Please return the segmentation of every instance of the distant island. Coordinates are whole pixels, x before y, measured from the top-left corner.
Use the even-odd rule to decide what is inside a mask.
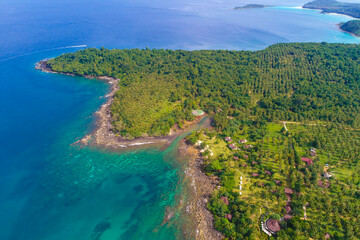
[[[360,18],[360,3],[348,3],[340,2],[333,0],[315,0],[304,5],[303,8],[312,9],[322,10],[323,13],[334,13],[347,15],[356,18]]]
[[[352,34],[356,36],[360,36],[360,20],[352,20],[344,23],[340,23],[339,26],[342,30]]]
[[[272,7],[271,5],[267,5],[255,4],[248,4],[244,6],[237,7],[233,8],[236,10],[247,9],[262,8]]]

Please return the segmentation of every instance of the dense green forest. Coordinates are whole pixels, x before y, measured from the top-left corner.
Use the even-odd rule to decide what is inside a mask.
[[[360,18],[360,3],[350,3],[340,2],[333,0],[316,0],[306,4],[303,6],[304,8],[321,10],[325,13],[335,13],[348,15],[356,18]]]
[[[215,124],[222,125],[223,113],[229,109],[229,116],[253,116],[269,122],[280,120],[298,121],[313,120],[331,121],[354,127],[360,124],[360,92],[358,79],[360,72],[360,45],[316,43],[294,43],[292,44],[277,44],[260,51],[241,51],[207,50],[199,51],[134,49],[130,50],[87,49],[63,55],[48,61],[48,65],[54,71],[78,75],[111,76],[120,79],[120,90],[116,93],[111,110],[113,119],[114,131],[123,136],[130,138],[134,137],[166,135],[174,124],[182,125],[184,120],[193,120],[191,109],[201,108],[210,114],[216,112]]]
[[[57,57],[48,61],[49,66],[53,71],[78,75],[109,76],[119,79],[119,90],[115,95],[111,109],[114,131],[127,138],[166,135],[174,125],[181,127],[185,121],[193,120],[192,109],[202,109],[212,116],[212,128],[195,132],[187,137],[188,142],[198,146],[204,157],[204,171],[210,176],[219,180],[221,187],[214,191],[208,203],[209,210],[213,213],[215,227],[229,239],[270,239],[274,237],[281,239],[325,239],[329,236],[333,239],[360,239],[360,147],[360,46],[351,44],[305,43],[275,44],[261,51],[241,51],[207,50],[199,51],[134,49],[128,50],[87,49]],[[266,219],[279,220],[281,229],[270,237],[262,229]],[[293,191],[293,195],[286,194],[286,189]],[[303,158],[310,160],[311,164],[303,162]],[[224,138],[231,138],[230,142]]]
[[[340,28],[345,31],[351,33],[355,35],[360,36],[360,20],[353,20],[343,23],[340,24]]]

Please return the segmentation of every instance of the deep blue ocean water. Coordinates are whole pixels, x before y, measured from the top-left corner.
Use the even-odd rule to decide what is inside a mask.
[[[0,0],[0,239],[52,240],[93,239],[109,240],[128,239],[172,239],[181,236],[182,224],[187,220],[177,212],[180,200],[184,199],[182,165],[176,159],[177,141],[165,151],[153,148],[124,151],[120,153],[113,153],[87,147],[81,148],[71,145],[94,128],[94,113],[105,100],[101,97],[110,89],[104,82],[82,78],[42,73],[33,68],[37,61],[80,49],[72,46],[85,44],[92,47],[125,48],[215,49],[256,50],[277,42],[316,41],[360,43],[359,39],[338,30],[336,24],[351,18],[343,16],[320,14],[316,11],[295,8],[307,1],[272,0],[265,3],[277,6],[273,8],[235,11],[233,7],[250,3],[246,1],[164,0],[147,1],[143,0],[78,0],[46,1]],[[177,213],[169,222],[162,223],[169,208]]]

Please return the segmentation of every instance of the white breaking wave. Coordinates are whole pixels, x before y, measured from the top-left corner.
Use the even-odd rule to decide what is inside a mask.
[[[136,146],[148,144],[152,144],[154,142],[144,142],[140,143],[137,143],[129,144],[129,146]]]
[[[47,49],[36,51],[31,52],[18,55],[10,57],[4,59],[0,59],[0,62],[6,61],[12,59],[21,57],[26,56],[33,54],[44,52],[50,51],[63,49],[76,48],[84,48],[88,46],[84,44],[85,45],[78,45],[68,46],[53,48]]]

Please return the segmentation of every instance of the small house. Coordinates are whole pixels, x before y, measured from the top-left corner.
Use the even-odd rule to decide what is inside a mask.
[[[232,158],[235,160],[239,160],[239,158],[235,156]]]
[[[270,175],[271,175],[273,174],[269,171],[265,170],[265,174]]]
[[[219,198],[224,202],[224,204],[229,205],[229,201],[227,197],[222,196],[222,197]]]
[[[293,190],[289,188],[284,188],[284,190],[285,194],[289,194],[292,195],[293,194]]]
[[[233,144],[229,144],[229,146],[228,144],[229,148],[233,150],[237,150],[237,147]]]
[[[287,214],[289,214],[292,210],[290,206],[288,205],[286,205],[285,208]]]
[[[311,157],[315,157],[316,155],[316,149],[312,148],[310,150],[310,155]]]
[[[324,172],[323,174],[324,178],[329,179],[333,176],[327,172]]]
[[[258,177],[260,175],[257,173],[253,173],[252,176],[254,177]]]
[[[245,145],[244,148],[247,149],[254,147],[251,145]]]
[[[227,218],[230,222],[232,219],[232,215],[230,214],[225,214],[225,218]]]
[[[239,139],[239,143],[243,144],[249,142],[245,139],[241,139],[240,141]]]
[[[199,117],[205,114],[204,111],[197,109],[198,110],[194,110],[193,109],[192,114],[196,116],[194,117]]]
[[[286,221],[290,220],[293,216],[288,214],[287,213],[284,217],[285,222]]]
[[[233,142],[232,141],[231,137],[225,137],[225,141],[229,142]]]
[[[308,158],[302,157],[301,156],[301,160],[307,164],[309,167],[309,165],[313,165],[313,160]]]
[[[249,156],[248,155],[244,155],[244,158],[249,158]]]
[[[265,227],[270,233],[275,234],[281,230],[281,228],[279,224],[279,221],[274,219],[267,219],[265,223]]]

